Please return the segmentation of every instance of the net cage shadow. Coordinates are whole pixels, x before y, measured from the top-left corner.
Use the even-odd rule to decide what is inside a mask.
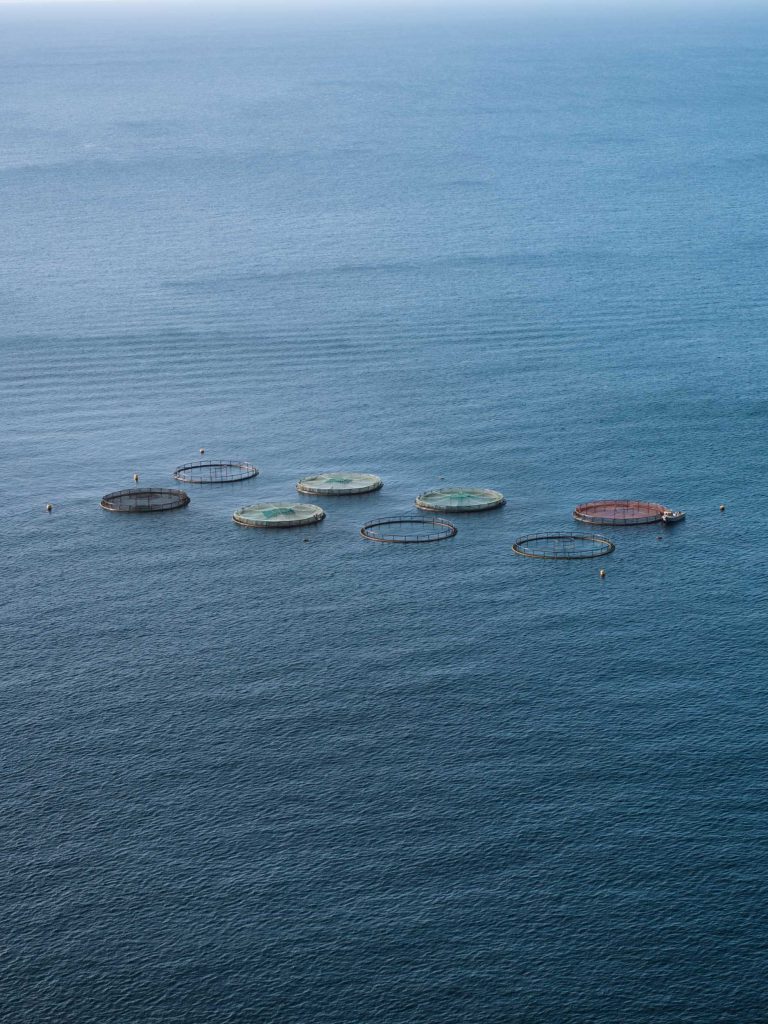
[[[578,521],[594,525],[608,525],[617,526],[650,524],[660,522],[667,511],[666,507],[658,503],[628,499],[602,499],[581,504],[574,509],[573,518]]]
[[[200,484],[211,484],[236,482],[252,478],[258,475],[259,470],[249,462],[224,460],[219,461],[208,460],[189,463],[177,467],[173,473],[173,477],[180,482]]]
[[[551,533],[525,535],[516,539],[512,546],[514,552],[519,555],[530,558],[561,560],[596,558],[609,554],[615,550],[615,545],[610,539],[594,534]]]
[[[383,543],[409,544],[434,542],[450,539],[456,535],[458,529],[448,521],[437,517],[413,515],[407,515],[383,517],[370,520],[363,525],[360,532],[365,539]]]
[[[102,498],[100,504],[103,509],[113,512],[133,513],[164,512],[184,507],[190,503],[190,498],[183,490],[168,488],[131,488],[109,493]]]

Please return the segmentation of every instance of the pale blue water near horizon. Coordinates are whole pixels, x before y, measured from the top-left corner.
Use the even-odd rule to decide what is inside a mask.
[[[5,528],[2,600],[2,826],[0,1020],[18,1022],[249,1022],[353,1024],[756,1022],[766,1019],[765,496],[768,16],[762,12],[564,16],[482,12],[305,16],[101,7],[0,9],[1,473]],[[575,502],[608,494],[660,499],[689,512],[681,527],[613,531],[618,550],[600,563],[534,563],[511,554],[513,537],[532,528],[568,529]],[[356,532],[369,514],[410,509],[415,494],[443,480],[502,489],[505,508],[461,519],[455,540],[417,548],[368,545]],[[202,445],[212,455],[253,459],[262,475],[233,488],[192,488],[189,508],[159,517],[116,517],[98,509],[100,495],[140,478],[161,484]],[[385,489],[363,499],[326,500],[327,520],[307,531],[244,531],[229,520],[238,503],[290,496],[300,474],[342,467],[381,473]]]

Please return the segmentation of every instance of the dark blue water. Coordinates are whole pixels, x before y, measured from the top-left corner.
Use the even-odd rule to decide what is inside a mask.
[[[665,15],[394,14],[277,16],[93,7],[0,11],[0,277],[2,558],[1,1019],[8,1022],[381,1024],[750,1024],[766,1019],[766,563],[768,16],[761,13]],[[578,500],[623,495],[662,501],[689,513],[681,527],[613,531],[618,550],[602,562],[540,563],[514,557],[512,539],[532,529],[568,529]],[[416,494],[443,481],[503,490],[505,508],[461,519],[455,540],[413,548],[366,543],[357,532],[369,515],[410,509]],[[210,455],[254,460],[262,475],[229,488],[194,488],[188,509],[156,517],[118,517],[99,510],[101,494],[140,479],[161,485],[203,445]],[[381,473],[385,489],[362,499],[325,499],[326,521],[306,531],[242,530],[229,517],[240,503],[290,497],[298,476],[337,467]]]

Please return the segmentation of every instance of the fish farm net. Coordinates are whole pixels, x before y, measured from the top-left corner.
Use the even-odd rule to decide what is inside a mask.
[[[513,544],[513,550],[524,557],[546,559],[583,559],[599,557],[609,554],[615,549],[614,543],[607,538],[596,535],[559,533],[549,533],[547,534],[535,534],[517,538]]]
[[[421,509],[440,512],[471,512],[491,509],[503,505],[506,499],[500,492],[485,488],[454,488],[448,487],[428,491],[418,496],[415,503]]]
[[[382,479],[374,474],[355,472],[328,472],[304,477],[296,484],[298,492],[317,495],[353,495],[371,492],[380,489],[383,484]]]
[[[374,519],[365,523],[361,529],[361,535],[366,539],[379,542],[405,544],[434,542],[448,539],[456,535],[457,529],[451,522],[434,517],[411,515],[404,515]]]
[[[667,511],[666,507],[658,503],[625,499],[604,499],[577,505],[572,516],[578,521],[594,525],[607,525],[616,526],[649,524],[661,521]]]
[[[174,471],[173,475],[176,480],[188,483],[205,484],[237,482],[257,476],[259,471],[256,467],[247,462],[235,461],[202,461],[187,464],[177,467]]]
[[[100,503],[101,507],[111,512],[134,513],[161,512],[180,508],[189,504],[190,498],[183,490],[164,488],[132,488],[113,492],[104,496]]]
[[[273,528],[299,527],[319,522],[325,517],[325,511],[317,505],[309,504],[284,504],[273,502],[265,502],[239,508],[234,512],[233,518],[236,523],[248,527]]]

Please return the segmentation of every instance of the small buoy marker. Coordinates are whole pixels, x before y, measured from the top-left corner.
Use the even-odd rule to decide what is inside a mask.
[[[606,577],[606,573],[605,569],[600,569],[599,576],[600,574],[600,578],[604,578]]]
[[[725,506],[726,505],[722,504],[719,506],[719,510],[722,512],[726,511],[725,510]]]
[[[133,481],[137,483],[139,482],[139,475],[138,473],[134,473],[133,476]]]
[[[204,455],[205,453],[205,449],[201,447],[199,450],[199,454],[201,455]]]
[[[49,513],[53,511],[53,505],[49,502],[46,506],[46,511]]]

